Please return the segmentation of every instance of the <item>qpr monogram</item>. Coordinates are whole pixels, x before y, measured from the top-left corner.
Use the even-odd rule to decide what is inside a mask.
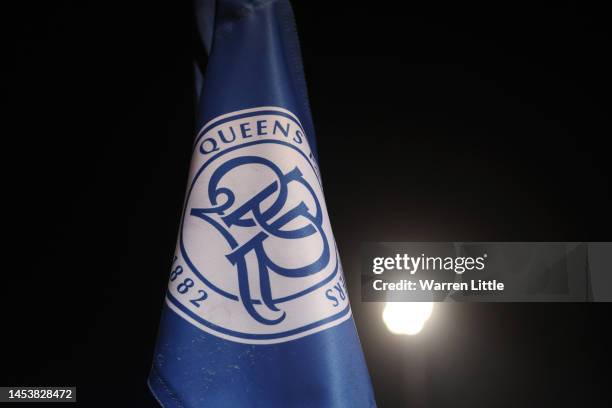
[[[341,266],[326,210],[317,166],[301,124],[291,112],[275,107],[263,107],[233,113],[216,118],[204,126],[196,139],[189,186],[177,249],[170,278],[167,302],[171,309],[196,327],[216,336],[244,343],[278,343],[302,337],[335,326],[351,316]]]

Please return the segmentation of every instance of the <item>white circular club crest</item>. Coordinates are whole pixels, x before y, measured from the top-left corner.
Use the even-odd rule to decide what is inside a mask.
[[[167,301],[170,308],[195,326],[216,336],[244,343],[278,343],[301,337],[335,326],[350,317],[350,310],[341,266],[326,209],[317,167],[303,129],[296,117],[288,111],[274,107],[264,107],[236,112],[216,118],[204,126],[196,139],[189,185],[176,254],[171,273]]]

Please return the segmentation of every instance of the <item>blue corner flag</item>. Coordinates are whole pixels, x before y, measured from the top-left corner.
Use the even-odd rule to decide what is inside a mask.
[[[371,384],[350,309],[343,273],[324,199],[298,41],[289,0],[202,0],[198,8],[199,30],[209,55],[206,70],[201,74],[202,86],[198,91],[198,125],[182,218],[148,386],[164,408],[241,407],[376,407]]]

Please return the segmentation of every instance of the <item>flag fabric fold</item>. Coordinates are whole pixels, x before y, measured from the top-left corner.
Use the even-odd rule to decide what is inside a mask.
[[[208,52],[207,66],[200,79],[197,128],[185,203],[158,335],[152,370],[147,383],[162,407],[375,407],[375,403],[366,366],[351,314],[342,268],[326,209],[317,160],[316,146],[292,10],[288,1],[203,0],[198,8],[200,32]]]

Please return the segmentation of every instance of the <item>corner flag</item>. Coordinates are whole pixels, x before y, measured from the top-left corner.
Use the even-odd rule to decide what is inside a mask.
[[[163,310],[152,370],[148,382],[153,394],[164,408],[235,407],[375,407],[374,397],[350,309],[341,263],[328,217],[317,162],[317,152],[291,6],[287,0],[203,0],[199,7],[200,31],[209,54],[206,71],[201,73],[202,87],[198,91],[198,125],[182,219]]]

